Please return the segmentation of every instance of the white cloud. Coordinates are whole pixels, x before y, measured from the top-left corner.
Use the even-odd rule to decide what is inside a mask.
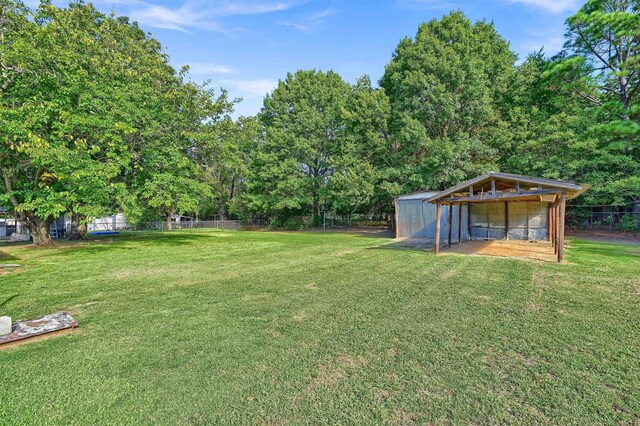
[[[240,0],[226,0],[213,3],[203,0],[186,0],[181,6],[174,8],[143,2],[135,3],[144,6],[133,10],[130,14],[133,20],[137,21],[143,26],[187,32],[191,28],[197,28],[224,32],[222,26],[218,23],[218,19],[231,16],[242,15],[250,15],[270,13],[286,10],[301,3],[301,0],[274,1]],[[135,2],[137,0],[123,0]]]
[[[241,102],[235,105],[234,110],[233,117],[246,116],[254,115],[260,111],[263,105],[263,101],[265,96],[278,86],[278,80],[260,79],[227,79],[215,81],[215,85],[224,87],[227,91],[230,99],[242,98]]]
[[[310,19],[313,20],[320,20],[326,18],[335,14],[336,12],[333,8],[330,8],[323,10],[311,15]]]
[[[236,71],[232,67],[215,63],[201,62],[192,62],[187,64],[183,64],[182,66],[187,65],[189,66],[189,74],[193,76],[202,76],[226,74],[232,74]],[[181,66],[177,67],[181,69]]]
[[[451,9],[456,8],[461,6],[453,1],[441,0],[396,0],[396,6],[405,9]]]
[[[306,16],[300,18],[296,21],[279,21],[278,24],[284,26],[296,29],[296,30],[309,33],[314,31],[321,27],[323,22],[329,17],[336,14],[336,10],[332,8],[329,8],[322,10]]]
[[[155,28],[175,30],[186,32],[191,27],[213,30],[221,30],[221,27],[213,20],[207,19],[206,15],[191,7],[189,3],[186,4],[176,9],[172,9],[167,7],[154,5],[146,5],[144,9],[135,10],[131,13],[131,17],[141,25]]]
[[[416,9],[434,9],[459,8],[468,2],[481,3],[489,0],[396,0],[396,6],[403,8]],[[518,3],[537,7],[552,13],[559,13],[568,11],[577,10],[584,0],[502,0],[500,1],[513,4]]]
[[[538,52],[542,48],[545,55],[550,56],[554,55],[560,52],[563,48],[565,40],[563,36],[549,36],[541,34],[530,35],[529,39],[525,42],[517,44],[513,47],[519,52],[520,59],[525,59],[527,54],[534,52]]]
[[[283,26],[290,27],[303,32],[311,32],[311,28],[307,25],[300,23],[293,22],[287,21],[280,21],[279,24]]]
[[[578,9],[582,1],[578,0],[507,0],[511,3],[519,3],[538,7],[550,12],[555,13],[559,13]]]
[[[230,92],[237,92],[239,97],[246,98],[263,98],[266,94],[270,92],[278,85],[278,81],[274,80],[264,79],[247,80],[241,79],[230,79],[226,80],[221,80],[217,82],[227,89],[228,87]]]

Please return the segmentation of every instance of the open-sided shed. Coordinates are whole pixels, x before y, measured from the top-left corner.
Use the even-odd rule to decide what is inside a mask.
[[[467,240],[481,239],[486,240],[506,239],[527,240],[550,240],[559,263],[563,260],[564,226],[566,200],[576,197],[588,189],[589,185],[582,185],[571,182],[554,180],[497,172],[491,172],[464,182],[426,198],[422,202],[434,204],[436,208],[435,217],[435,253],[440,250],[442,212],[445,206],[448,217],[448,246],[452,244],[453,207],[457,206],[459,212],[466,206],[466,224],[464,218],[458,221],[458,227],[467,226]],[[458,244],[463,241],[460,227],[457,234]]]

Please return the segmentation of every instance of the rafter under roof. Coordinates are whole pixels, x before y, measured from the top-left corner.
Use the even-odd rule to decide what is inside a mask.
[[[572,182],[555,180],[498,172],[490,172],[473,179],[468,180],[424,200],[429,203],[455,204],[460,203],[478,203],[502,201],[553,201],[555,194],[564,193],[568,199],[575,198],[591,187],[588,185],[583,185]]]

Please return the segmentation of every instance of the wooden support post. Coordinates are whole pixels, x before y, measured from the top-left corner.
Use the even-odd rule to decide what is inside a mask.
[[[471,210],[470,212],[471,207],[471,203],[467,203],[467,220],[468,236],[468,240],[470,241],[472,240],[471,231],[472,230],[471,223]]]
[[[452,237],[452,227],[453,209],[453,205],[449,204],[448,227],[448,245],[449,249],[451,247]]]
[[[440,203],[436,203],[436,225],[435,246],[435,253],[437,256],[439,252],[440,238],[440,229],[441,207]]]
[[[516,180],[515,185],[516,192],[520,192],[520,183],[521,182],[517,181]]]
[[[554,254],[557,254],[557,229],[558,231],[557,215],[558,211],[557,206],[558,204],[556,200],[553,205],[553,215],[552,213],[553,221],[553,240]]]
[[[505,210],[504,208],[505,216],[505,239],[508,240],[509,240],[509,233],[508,235],[509,229],[509,215],[508,202],[505,202]]]
[[[458,243],[460,244],[462,240],[461,238],[462,236],[462,220],[463,216],[462,211],[462,204],[459,204],[458,207],[458,222],[459,220],[458,227]]]
[[[494,178],[492,178],[491,183],[491,191],[492,195],[496,196],[496,183]]]
[[[563,250],[564,242],[565,214],[566,206],[566,194],[563,192],[560,199],[559,214],[559,231],[558,254],[558,261],[560,264],[563,260],[564,256]]]
[[[557,253],[557,243],[556,245],[557,239],[557,212],[556,208],[558,203],[554,201],[552,209],[553,230],[552,237],[552,241],[554,249],[554,254]]]
[[[472,197],[474,196],[474,191],[473,186],[470,186],[469,189],[469,196]]]
[[[397,197],[394,201],[394,211],[395,231],[395,236],[397,239],[399,234],[398,227],[398,202]]]
[[[551,222],[551,213],[550,215],[551,209],[551,204],[549,204],[548,207],[547,211],[548,211],[547,215],[548,229],[548,239],[551,243],[552,236],[551,238],[551,229],[552,231]]]

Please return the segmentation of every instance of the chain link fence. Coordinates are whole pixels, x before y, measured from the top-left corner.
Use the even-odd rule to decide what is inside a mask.
[[[131,231],[154,230],[160,231],[186,229],[210,228],[217,229],[240,229],[242,225],[241,220],[201,220],[179,221],[168,223],[165,221],[159,221],[145,222],[134,224],[128,223],[125,221],[94,221],[88,224],[88,231],[96,233],[103,232],[126,231]]]
[[[640,211],[633,210],[627,206],[600,206],[578,205],[567,205],[567,213],[566,222],[568,226],[582,230],[615,231],[636,232],[640,231]]]

